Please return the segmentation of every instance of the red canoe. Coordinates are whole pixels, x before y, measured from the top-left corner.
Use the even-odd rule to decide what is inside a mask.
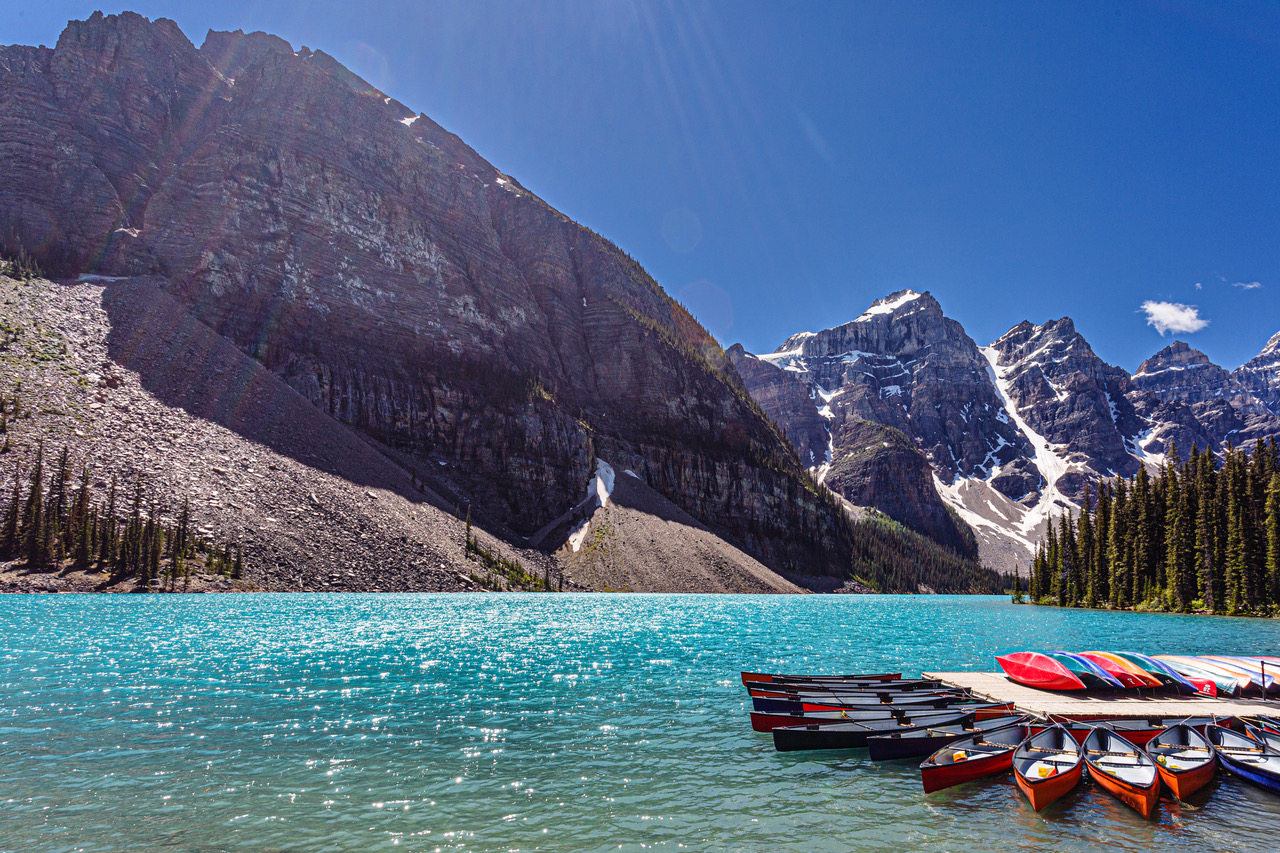
[[[1018,788],[1024,793],[1036,811],[1040,811],[1076,787],[1083,774],[1083,757],[1077,743],[1063,727],[1055,725],[1039,733],[1031,735],[1015,750],[1012,761],[1014,778]]]
[[[999,656],[995,659],[1005,672],[1013,681],[1036,688],[1048,690],[1084,690],[1085,686],[1082,681],[1062,664],[1042,653],[1028,651]]]
[[[1017,725],[993,732],[978,732],[941,748],[920,765],[922,783],[926,794],[956,785],[1010,771],[1014,751],[1029,734],[1026,726]]]

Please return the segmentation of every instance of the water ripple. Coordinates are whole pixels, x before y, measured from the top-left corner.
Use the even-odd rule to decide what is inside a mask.
[[[925,796],[910,763],[872,764],[861,754],[780,754],[749,728],[738,669],[838,670],[990,668],[992,656],[1025,645],[1126,647],[1149,652],[1276,651],[1280,626],[1271,622],[1015,608],[995,599],[952,598],[534,595],[265,595],[261,596],[3,596],[0,611],[6,646],[0,658],[0,846],[17,850],[701,850],[1031,850],[1270,849],[1257,841],[1275,826],[1280,800],[1226,778],[1188,804],[1167,803],[1150,823],[1089,785],[1038,816],[1004,779]]]

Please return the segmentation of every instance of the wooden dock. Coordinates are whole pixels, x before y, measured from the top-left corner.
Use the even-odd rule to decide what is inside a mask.
[[[1013,702],[1019,711],[1057,720],[1080,720],[1103,717],[1159,717],[1269,715],[1280,715],[1280,702],[1244,699],[1223,699],[1201,696],[1128,696],[1108,697],[1044,691],[1015,683],[1001,673],[957,672],[925,672],[921,677],[939,679],[949,685],[967,689],[978,695],[997,702]]]

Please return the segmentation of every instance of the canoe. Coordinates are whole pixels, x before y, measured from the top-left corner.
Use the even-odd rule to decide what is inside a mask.
[[[1010,771],[1014,750],[1030,735],[1026,725],[1015,725],[990,732],[979,732],[960,739],[938,750],[920,765],[922,784],[926,793]]]
[[[846,702],[839,698],[826,698],[817,700],[809,698],[790,697],[751,697],[753,710],[765,713],[782,713],[801,712],[809,710],[869,710],[899,708],[915,708],[944,707],[950,704],[968,699],[969,697],[927,695],[918,697],[905,696],[886,702],[878,700],[862,701],[857,700]]]
[[[1216,688],[1210,680],[1202,679],[1195,683],[1178,673],[1166,664],[1147,655],[1133,652],[1113,652],[1142,668],[1152,676],[1160,680],[1168,686],[1178,688],[1182,693],[1193,694],[1199,692],[1216,695]]]
[[[1133,743],[1109,728],[1096,727],[1082,745],[1090,778],[1149,820],[1154,814],[1159,800],[1160,779],[1155,762]]]
[[[890,720],[812,724],[773,728],[772,732],[776,750],[781,751],[851,749],[866,747],[868,737],[892,731],[904,731],[944,725],[971,723],[974,715],[965,713],[951,713],[908,716]]]
[[[838,675],[800,675],[765,673],[741,671],[741,679],[745,685],[748,681],[765,682],[799,680],[825,680],[877,682],[901,680],[901,673],[860,674]]]
[[[1244,734],[1253,740],[1258,742],[1275,751],[1280,752],[1280,734],[1272,731],[1245,723],[1244,726]]]
[[[1255,690],[1261,691],[1262,685],[1261,675],[1258,671],[1249,669],[1241,664],[1224,659],[1205,656],[1182,656],[1186,659],[1203,668],[1217,671],[1236,679],[1240,691]]]
[[[1018,683],[1044,690],[1085,690],[1085,684],[1069,669],[1060,662],[1042,653],[1031,651],[1026,651],[997,656],[996,660],[1009,678]]]
[[[791,692],[803,692],[807,691],[853,693],[900,692],[923,692],[956,689],[937,680],[928,680],[919,679],[908,681],[884,682],[838,682],[802,681],[746,682],[744,686],[750,691]]]
[[[1128,688],[1154,688],[1162,686],[1162,682],[1128,660],[1109,652],[1091,651],[1077,653],[1096,663]]]
[[[1245,722],[1258,728],[1265,731],[1276,734],[1280,734],[1280,717],[1261,715],[1258,716],[1240,718]]]
[[[1090,689],[1123,689],[1123,684],[1092,661],[1073,653],[1065,652],[1052,652],[1048,654],[1060,662],[1069,669]]]
[[[1083,763],[1079,745],[1062,726],[1053,725],[1036,734],[1032,734],[1017,747],[1012,758],[1013,773],[1017,786],[1028,799],[1035,810],[1040,811],[1076,787],[1083,774]]]
[[[1212,746],[1205,736],[1189,725],[1179,722],[1158,733],[1147,743],[1145,750],[1155,764],[1161,780],[1177,799],[1183,800],[1201,788],[1213,778],[1217,764]]]
[[[775,728],[786,726],[805,725],[816,723],[849,721],[858,722],[877,720],[898,719],[909,715],[909,710],[900,708],[782,713],[753,711],[750,715],[753,732],[770,732]]]
[[[748,682],[746,686],[749,693],[794,694],[810,693],[852,695],[903,694],[912,693],[945,692],[956,692],[957,688],[944,685],[939,681],[918,681],[910,683],[879,683],[851,684],[808,682],[799,683],[787,682]]]
[[[1212,681],[1220,695],[1233,696],[1238,695],[1241,690],[1241,679],[1236,675],[1223,671],[1193,657],[1168,655],[1155,655],[1153,658],[1164,663],[1188,679],[1194,678],[1207,679]]]
[[[1200,660],[1210,662],[1239,673],[1249,678],[1251,687],[1265,693],[1274,690],[1276,686],[1276,680],[1273,673],[1264,673],[1260,664],[1254,663],[1241,659],[1228,656],[1209,655],[1207,656],[1198,656]]]
[[[978,733],[985,733],[1020,725],[1026,721],[1022,715],[997,717],[964,725],[933,726],[914,732],[897,732],[869,737],[867,744],[871,760],[878,761],[917,758],[930,755],[951,742]]]
[[[1205,726],[1214,722],[1217,718],[1205,716],[1201,717],[1162,717],[1099,719],[1083,721],[1071,721],[1061,724],[1073,737],[1079,743],[1083,743],[1094,727],[1104,727],[1120,734],[1135,745],[1142,746],[1157,734],[1170,725],[1182,722],[1202,732]],[[1043,726],[1033,725],[1032,729],[1035,733],[1043,730]]]
[[[1243,735],[1217,725],[1209,725],[1205,733],[1223,767],[1234,775],[1271,792],[1280,794],[1280,753]]]
[[[795,693],[752,690],[749,694],[752,699],[770,699],[794,702],[809,702],[833,704],[844,706],[861,706],[895,704],[929,703],[940,699],[959,700],[971,698],[970,693],[959,691],[926,691],[910,693],[829,693],[813,691]]]
[[[948,709],[957,710],[972,710],[979,720],[1011,713],[1015,707],[1013,702],[991,703],[966,697],[962,699],[945,698],[930,702],[902,703],[863,705],[844,705],[757,698],[753,699],[753,712],[765,714],[807,714],[815,712],[829,712],[868,713],[874,715],[885,716],[897,711],[916,714]]]

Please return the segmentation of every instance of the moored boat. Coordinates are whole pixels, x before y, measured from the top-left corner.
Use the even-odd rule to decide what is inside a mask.
[[[1223,767],[1235,776],[1274,793],[1280,794],[1280,753],[1248,737],[1218,725],[1206,726],[1205,734]]]
[[[1161,781],[1179,800],[1185,799],[1210,781],[1214,776],[1217,764],[1212,746],[1203,734],[1185,723],[1177,723],[1156,734],[1147,744],[1145,750],[1150,758],[1154,761]]]
[[[756,682],[793,681],[797,680],[808,681],[878,682],[895,681],[901,679],[902,673],[853,674],[845,675],[804,675],[765,673],[745,671],[740,671],[741,679],[744,684],[750,681]]]
[[[971,697],[968,693],[953,690],[906,693],[839,693],[807,692],[795,693],[752,690],[748,695],[753,699],[770,699],[802,703],[807,702],[833,704],[845,706],[931,703],[938,700],[953,700],[958,701]]]
[[[1069,721],[1062,724],[1078,743],[1083,743],[1095,727],[1107,728],[1118,733],[1136,745],[1143,746],[1153,737],[1170,725],[1181,721],[1202,732],[1205,726],[1214,722],[1215,718],[1205,717],[1171,718],[1160,717],[1097,719],[1082,721]],[[1041,731],[1039,727],[1033,725],[1033,731]]]
[[[972,723],[974,717],[971,713],[938,714],[905,716],[891,720],[810,724],[774,728],[772,732],[777,751],[852,749],[865,747],[870,736],[883,733],[919,729],[935,726]]]
[[[1040,811],[1076,787],[1083,773],[1083,759],[1079,745],[1061,725],[1052,725],[1036,734],[1032,734],[1017,747],[1013,754],[1012,763],[1015,782],[1036,811]]]
[[[958,701],[967,700],[968,696],[933,695],[896,697],[890,701],[870,700],[855,700],[846,702],[839,698],[766,697],[755,696],[751,697],[753,710],[766,713],[781,713],[802,712],[810,710],[869,710],[899,708],[914,708],[945,707]]]
[[[1091,778],[1123,802],[1136,810],[1145,818],[1152,818],[1159,799],[1160,781],[1155,762],[1134,744],[1109,728],[1096,727],[1082,745],[1085,760]]]
[[[1275,732],[1245,723],[1244,728],[1245,735],[1252,739],[1277,752],[1280,753],[1280,733]]]
[[[938,750],[920,765],[922,784],[926,794],[956,785],[1010,771],[1014,750],[1030,735],[1026,725],[1016,725],[990,732],[972,734],[951,743]]]
[[[871,760],[876,761],[916,758],[933,754],[943,746],[965,737],[1020,725],[1026,720],[1022,715],[997,717],[986,720],[977,720],[967,725],[934,726],[913,732],[894,732],[870,737],[867,743]]]

